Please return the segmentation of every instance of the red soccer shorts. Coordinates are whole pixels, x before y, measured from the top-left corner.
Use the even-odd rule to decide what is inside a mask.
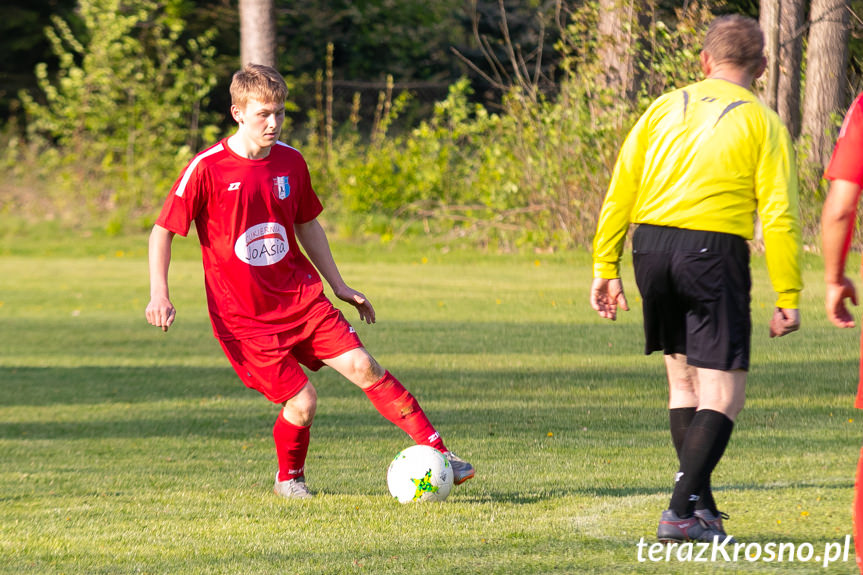
[[[294,329],[279,333],[237,340],[220,340],[221,345],[237,374],[247,387],[257,390],[274,403],[282,403],[294,396],[305,386],[308,380],[300,364],[314,371],[324,366],[323,360],[333,358],[363,345],[354,329],[339,310],[323,297],[323,302],[315,305],[305,323]]]

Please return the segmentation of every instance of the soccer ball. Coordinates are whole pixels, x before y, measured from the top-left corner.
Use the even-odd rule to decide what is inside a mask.
[[[401,503],[432,501],[442,501],[446,499],[453,485],[453,473],[451,465],[441,452],[429,446],[419,445],[414,445],[398,453],[390,464],[387,473],[387,482],[390,493]]]

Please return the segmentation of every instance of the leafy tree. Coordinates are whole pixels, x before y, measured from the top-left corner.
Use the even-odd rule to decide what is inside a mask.
[[[450,77],[453,71],[449,50],[455,32],[453,22],[463,0],[437,0],[433,2],[418,2],[414,0],[320,0],[316,2],[293,2],[282,0],[277,2],[282,66],[299,75],[312,73],[323,66],[328,44],[334,45],[334,67],[336,79],[368,80],[383,81],[387,75],[392,75],[396,81],[439,79]]]
[[[519,83],[518,74],[524,75],[542,91],[554,91],[556,87],[555,77],[561,62],[555,47],[561,36],[561,27],[567,24],[563,21],[567,13],[558,0],[474,0],[467,3],[469,7],[458,15],[465,39],[453,47],[467,66],[466,71],[481,102],[487,105],[499,102],[508,85]]]
[[[449,50],[461,31],[455,20],[464,0],[436,0],[432,2],[418,2],[414,0],[319,0],[315,2],[299,2],[276,0],[280,70],[295,77],[297,89],[291,95],[300,109],[307,113],[317,108],[316,95],[321,90],[316,84],[316,73],[325,67],[328,45],[332,45],[331,70],[335,94],[335,115],[345,120],[350,113],[354,93],[361,93],[361,119],[373,115],[379,92],[385,90],[387,76],[392,76],[397,93],[409,89],[419,93],[410,105],[429,104],[446,95],[446,86],[459,76],[458,66]],[[405,118],[412,118],[411,114],[405,111]]]
[[[56,16],[46,33],[60,66],[55,79],[50,76],[46,64],[38,64],[36,73],[41,91],[38,98],[22,92],[21,96],[28,118],[28,137],[43,166],[49,166],[56,181],[51,182],[51,191],[100,207],[124,206],[128,209],[151,204],[155,198],[163,197],[179,166],[188,159],[203,137],[210,140],[214,134],[204,134],[212,117],[203,109],[216,77],[212,74],[213,50],[209,45],[212,34],[205,34],[184,44],[178,42],[183,30],[183,21],[173,16],[169,5],[160,5],[154,0],[79,0],[82,33],[76,34],[67,22]]]
[[[0,119],[5,118],[15,107],[15,98],[19,90],[37,88],[33,70],[36,63],[42,61],[49,61],[56,65],[50,46],[45,41],[43,30],[49,24],[52,13],[66,19],[70,17],[76,4],[75,0],[5,0],[0,6]]]

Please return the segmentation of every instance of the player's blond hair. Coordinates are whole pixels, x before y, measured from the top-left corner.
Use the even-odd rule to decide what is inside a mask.
[[[233,105],[242,108],[252,99],[267,103],[284,103],[287,97],[288,90],[285,80],[278,71],[269,66],[254,64],[247,64],[234,74],[230,87],[230,93]]]
[[[764,35],[757,21],[752,18],[738,14],[731,14],[715,18],[710,24],[704,40],[703,51],[709,54],[717,64],[727,62],[752,74],[756,72],[761,65],[764,57]]]

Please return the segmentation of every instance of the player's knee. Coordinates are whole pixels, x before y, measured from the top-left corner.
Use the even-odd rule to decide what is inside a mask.
[[[677,377],[669,380],[669,385],[673,392],[691,394],[695,394],[696,388],[693,380],[689,377]]]
[[[369,353],[362,349],[360,353],[355,354],[352,363],[352,370],[356,381],[362,381],[366,386],[371,385],[380,380],[384,376],[385,371]]]
[[[310,426],[313,422],[316,409],[316,403],[308,403],[310,404],[295,405],[284,409],[286,419],[292,424],[303,427]]]
[[[699,400],[694,383],[690,378],[669,378],[669,408],[680,407],[685,407],[698,405]]]
[[[724,414],[731,420],[735,421],[737,417],[742,410],[744,406],[745,402],[745,396],[740,396],[734,398],[729,404]]]
[[[710,397],[705,400],[699,402],[698,409],[709,409],[721,413],[734,422],[744,406],[746,397],[742,394],[729,394],[731,395]]]
[[[316,390],[310,383],[299,393],[284,403],[283,412],[286,420],[295,425],[300,426],[308,426],[312,424],[316,412],[317,398]]]

